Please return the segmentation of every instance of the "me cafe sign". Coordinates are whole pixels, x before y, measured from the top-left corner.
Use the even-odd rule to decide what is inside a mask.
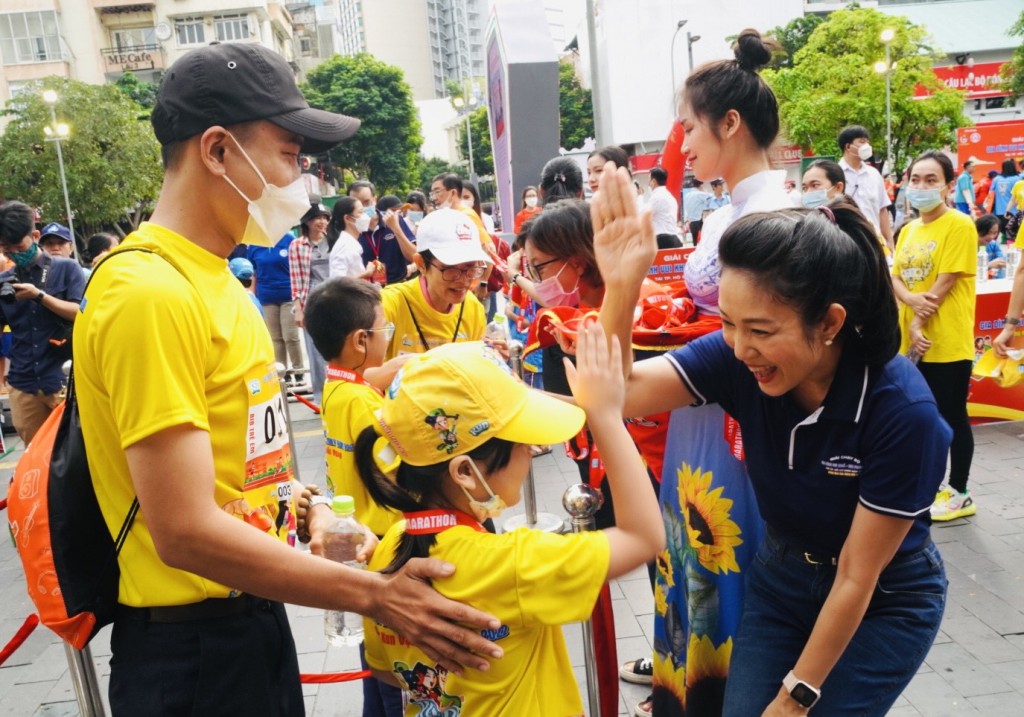
[[[1000,86],[1002,79],[999,72],[1002,62],[988,62],[986,63],[975,63],[972,68],[966,65],[942,66],[933,67],[934,74],[950,89],[966,91],[968,99],[977,99],[1000,96],[1007,94]],[[915,97],[920,98],[931,96],[932,92],[919,84],[915,89]]]
[[[141,50],[128,50],[120,52],[112,52],[106,55],[107,72],[121,72],[134,71],[142,69],[155,69],[164,67],[158,50]]]

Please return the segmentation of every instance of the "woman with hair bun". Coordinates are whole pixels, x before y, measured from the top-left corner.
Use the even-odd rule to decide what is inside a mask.
[[[873,229],[848,198],[839,198],[820,208],[753,213],[736,220],[720,238],[720,310],[724,328],[664,356],[632,364],[628,352],[622,356],[628,388],[624,416],[640,416],[685,406],[718,404],[737,420],[751,485],[767,530],[745,572],[746,588],[738,634],[718,644],[713,635],[688,635],[697,650],[730,665],[720,713],[731,717],[819,714],[832,716],[885,715],[922,663],[941,625],[947,584],[941,558],[929,535],[929,508],[942,478],[951,434],[923,377],[899,351],[900,339],[897,309],[886,261]],[[596,260],[607,287],[600,320],[611,335],[629,338],[635,302],[657,245],[649,223],[641,220],[629,198],[632,188],[624,173],[606,173],[593,208]],[[667,535],[698,561],[733,570],[726,557],[749,540],[728,524],[734,506],[712,476],[690,479],[694,501],[682,536]],[[662,710],[667,690],[686,690],[685,714],[717,714],[708,674],[689,664],[676,670],[676,686],[655,684],[655,714],[683,714],[681,705]],[[722,442],[722,432],[703,439]]]
[[[660,494],[669,548],[659,561],[656,588],[654,659],[625,662],[619,674],[628,681],[652,680],[653,697],[637,706],[634,714],[683,715],[706,714],[720,714],[730,662],[729,655],[739,626],[746,573],[765,532],[743,461],[743,441],[734,419],[719,404],[674,411],[669,424]],[[738,36],[733,59],[709,62],[696,68],[679,91],[678,115],[685,134],[682,150],[687,155],[697,181],[724,179],[731,191],[731,204],[719,208],[704,220],[701,240],[685,265],[685,281],[702,319],[717,319],[720,277],[719,241],[733,223],[752,213],[793,207],[784,189],[785,172],[771,170],[769,151],[780,129],[776,97],[757,71],[771,60],[773,45],[749,28]]]
[[[572,159],[565,157],[557,157],[548,161],[542,169],[539,190],[541,196],[542,204],[546,206],[562,199],[583,198],[583,176],[579,165]]]

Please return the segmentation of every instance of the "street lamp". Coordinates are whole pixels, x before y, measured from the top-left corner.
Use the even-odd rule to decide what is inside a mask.
[[[62,153],[62,141],[69,139],[69,126],[65,123],[58,123],[55,110],[55,106],[59,98],[55,90],[49,89],[43,92],[43,100],[49,105],[51,120],[51,124],[43,129],[48,138],[44,141],[54,142],[56,146],[60,176],[65,204],[68,226],[72,241],[73,255],[77,261],[78,255],[74,230],[72,213],[69,198]]]
[[[688,57],[689,71],[692,75],[693,69],[693,56],[692,45],[701,39],[701,35],[692,35],[688,30],[686,34],[687,35]]]
[[[476,178],[472,146],[472,139],[470,117],[477,102],[475,96],[470,96],[468,103],[461,97],[456,97],[452,99],[452,103],[458,112],[465,117],[467,141],[470,181],[476,183]]]
[[[671,43],[671,69],[672,89],[673,97],[677,91],[675,68],[675,57],[674,53],[676,38],[679,32],[686,24],[688,20],[684,19],[678,21]]]
[[[881,32],[880,39],[885,48],[885,55],[884,68],[880,71],[884,71],[886,83],[886,160],[889,171],[893,171],[892,152],[891,121],[891,72],[892,68],[891,59],[891,51],[890,47],[895,35],[894,29],[886,28]],[[879,71],[878,65],[876,63],[876,71]]]

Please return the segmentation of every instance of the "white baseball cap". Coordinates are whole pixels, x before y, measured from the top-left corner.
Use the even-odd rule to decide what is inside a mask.
[[[449,208],[435,210],[424,217],[416,230],[416,246],[419,253],[429,251],[442,264],[452,266],[472,262],[492,262],[481,246],[479,232],[473,221],[461,211]]]

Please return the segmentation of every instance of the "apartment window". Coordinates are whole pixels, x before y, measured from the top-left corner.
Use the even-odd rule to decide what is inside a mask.
[[[188,17],[175,20],[175,27],[178,46],[201,44],[205,43],[205,30],[204,23],[202,18]]]
[[[31,92],[30,81],[8,81],[8,91],[9,99],[13,100],[20,96]]]
[[[242,14],[240,15],[233,15],[215,16],[214,21],[216,39],[219,41],[230,41],[249,40],[248,19],[248,15]]]
[[[311,37],[304,36],[300,38],[300,51],[303,56],[310,56],[313,51],[313,47]]]
[[[52,11],[36,11],[30,12],[0,14],[0,57],[3,63],[8,65],[52,61],[63,59],[60,44],[56,13]]]
[[[141,28],[123,29],[112,31],[112,47],[118,50],[123,50],[143,46],[153,46],[157,44],[157,40],[155,36],[155,29],[152,27]]]

